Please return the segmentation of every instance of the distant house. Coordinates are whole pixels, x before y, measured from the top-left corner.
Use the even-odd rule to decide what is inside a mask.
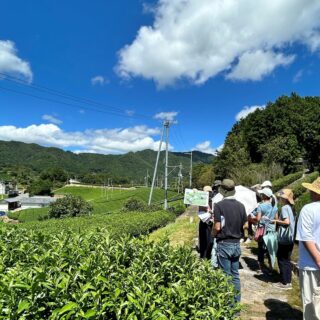
[[[81,184],[81,182],[75,179],[69,179],[69,184],[72,185],[76,185]]]
[[[0,195],[5,195],[6,193],[6,186],[5,182],[1,181],[0,182]]]
[[[46,196],[38,196],[30,197],[27,195],[20,195],[20,196],[12,198],[7,198],[0,202],[0,209],[5,211],[9,211],[19,209],[17,208],[24,209],[37,208],[41,208],[49,206],[52,202],[56,201],[56,199],[52,197]]]
[[[0,195],[8,195],[12,194],[17,195],[17,186],[13,183],[10,181],[0,181]]]

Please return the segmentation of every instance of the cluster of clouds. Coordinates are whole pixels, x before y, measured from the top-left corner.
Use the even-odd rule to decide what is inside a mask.
[[[13,140],[29,143],[35,143],[46,146],[52,146],[72,150],[77,153],[86,152],[90,153],[113,154],[119,154],[131,151],[137,151],[147,149],[157,150],[159,146],[159,142],[156,138],[160,133],[159,128],[150,128],[144,125],[125,128],[101,129],[69,132],[62,130],[57,124],[49,123],[50,124],[31,125],[26,127],[6,126],[0,126],[0,140],[10,141]]]
[[[23,59],[19,58],[17,54],[17,50],[14,42],[7,40],[0,40],[0,72],[11,75],[19,76],[25,78],[28,82],[32,82],[33,76],[29,62],[23,60]],[[1,79],[1,74],[0,77]]]
[[[109,83],[110,81],[106,77],[99,75],[92,77],[91,80],[91,85],[93,86],[100,85],[98,86],[103,86]]]
[[[256,0],[158,0],[157,4],[151,9],[148,5],[148,12],[154,13],[154,21],[152,26],[142,26],[139,30],[134,41],[120,50],[117,71],[123,78],[140,77],[154,80],[160,87],[174,84],[177,80],[186,79],[193,84],[203,84],[210,78],[220,74],[230,80],[260,80],[271,73],[278,67],[285,67],[292,63],[296,57],[288,52],[292,44],[306,45],[312,53],[320,48],[320,0],[278,0],[274,1]]]

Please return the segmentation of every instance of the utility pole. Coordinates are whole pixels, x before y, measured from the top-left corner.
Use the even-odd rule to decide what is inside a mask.
[[[157,172],[157,170],[159,159],[160,154],[162,146],[163,139],[164,135],[165,127],[165,122],[163,128],[161,138],[159,145],[159,147],[157,155],[156,162],[154,170],[153,178],[150,192],[149,197],[148,205],[150,206],[151,205],[153,190],[154,190],[154,186]]]
[[[192,177],[193,163],[192,156],[193,158],[193,153],[192,151],[190,152],[189,152],[184,153],[190,155],[190,165],[189,180],[189,187],[191,190],[192,186]]]
[[[181,162],[179,166],[178,181],[178,195],[180,192],[180,187],[183,175],[182,177],[182,164]],[[181,191],[183,191],[182,188]]]
[[[167,210],[168,208],[168,153],[169,135],[169,130],[170,122],[165,120],[164,127],[166,131],[166,145],[165,162],[165,192],[164,209]]]

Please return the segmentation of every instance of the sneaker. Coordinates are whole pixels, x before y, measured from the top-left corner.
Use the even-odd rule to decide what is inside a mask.
[[[279,289],[288,290],[292,289],[292,284],[290,283],[286,284],[280,283],[277,283],[273,284],[274,287]]]

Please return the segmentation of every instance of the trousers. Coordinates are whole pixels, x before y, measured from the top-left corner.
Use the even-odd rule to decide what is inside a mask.
[[[311,271],[309,270],[299,270],[299,277],[301,293],[302,300],[303,306],[303,320],[320,320],[320,270]]]
[[[235,297],[235,302],[240,302],[241,298],[241,288],[239,270],[239,259],[241,254],[240,243],[233,243],[221,241],[217,243],[217,256],[218,264],[219,268],[223,270],[227,275],[231,276],[234,287],[236,292]]]
[[[277,256],[280,273],[281,281],[283,284],[287,284],[291,283],[292,275],[292,268],[291,261],[290,261],[293,248],[294,244],[283,244],[279,243],[278,246]]]

